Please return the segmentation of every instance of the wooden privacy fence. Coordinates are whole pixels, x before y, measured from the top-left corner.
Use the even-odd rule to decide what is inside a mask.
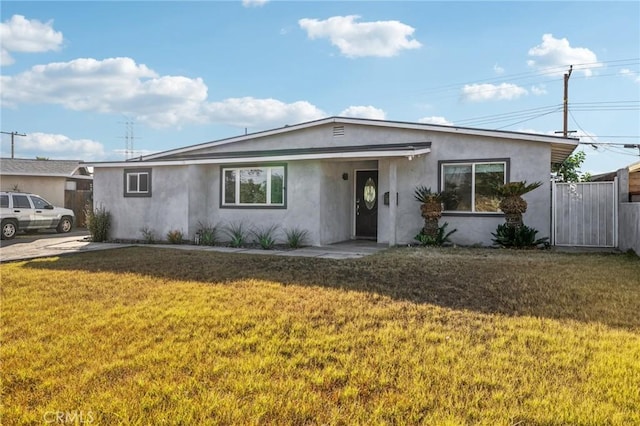
[[[75,220],[74,227],[86,227],[86,219],[85,208],[88,204],[91,210],[93,207],[92,190],[65,190],[65,202],[64,207],[73,210],[76,218]]]
[[[618,204],[617,179],[611,182],[552,183],[552,244],[560,246],[607,247],[618,247]]]

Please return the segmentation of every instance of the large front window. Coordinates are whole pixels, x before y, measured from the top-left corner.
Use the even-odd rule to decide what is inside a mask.
[[[234,168],[223,168],[222,173],[223,178],[222,197],[222,206],[261,206],[284,207],[285,203],[285,165],[278,165],[276,166],[240,167]]]
[[[441,163],[441,189],[449,195],[444,202],[445,211],[479,213],[499,213],[500,198],[495,195],[494,188],[506,182],[507,161],[498,162],[467,162]]]

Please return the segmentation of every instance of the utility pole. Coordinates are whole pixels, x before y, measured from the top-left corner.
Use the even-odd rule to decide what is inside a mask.
[[[17,136],[27,136],[26,134],[18,133],[17,131],[9,132],[1,131],[0,133],[4,134],[8,134],[11,135],[11,159],[14,159],[14,137]]]
[[[564,104],[563,127],[563,136],[566,138],[568,135],[568,87],[569,79],[571,75],[573,66],[571,64],[568,72],[564,74]]]

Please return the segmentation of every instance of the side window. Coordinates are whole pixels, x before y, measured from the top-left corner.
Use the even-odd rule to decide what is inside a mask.
[[[0,195],[0,208],[8,208],[9,206],[9,199],[8,195]]]
[[[126,169],[124,172],[124,197],[151,197],[152,178],[151,169]]]
[[[31,207],[27,196],[25,195],[12,195],[13,203],[13,208],[26,208],[30,209]]]
[[[32,196],[30,197],[35,209],[44,209],[49,203],[41,198],[39,197]]]

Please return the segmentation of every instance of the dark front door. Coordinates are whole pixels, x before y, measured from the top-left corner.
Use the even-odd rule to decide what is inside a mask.
[[[356,192],[355,196],[356,224],[356,237],[367,238],[377,238],[378,184],[378,170],[373,171],[356,171]]]

